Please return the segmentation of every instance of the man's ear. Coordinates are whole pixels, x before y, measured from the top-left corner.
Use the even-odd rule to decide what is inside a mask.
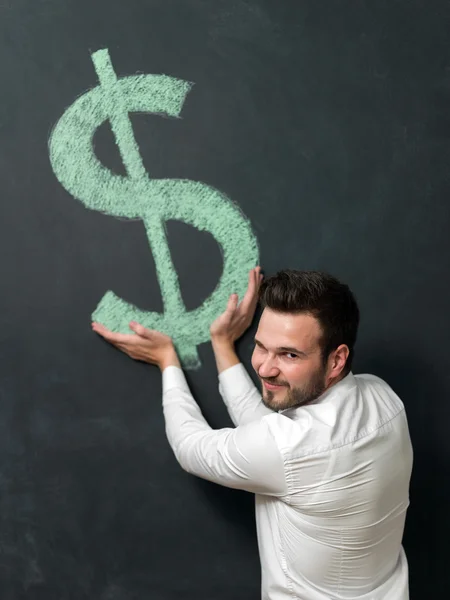
[[[350,352],[348,346],[344,344],[342,344],[335,350],[330,354],[328,361],[328,378],[329,382],[333,381],[337,379],[341,376],[342,372],[345,368],[346,363]]]

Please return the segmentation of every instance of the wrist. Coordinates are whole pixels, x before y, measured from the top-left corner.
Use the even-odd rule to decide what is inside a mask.
[[[223,336],[216,336],[212,335],[211,338],[211,342],[214,348],[226,350],[234,350],[235,344],[231,339]]]
[[[158,367],[160,368],[161,372],[165,370],[168,366],[173,366],[181,368],[181,365],[176,351],[173,345],[166,350],[158,363]]]
[[[217,367],[219,374],[225,370],[239,363],[239,359],[235,351],[234,343],[230,340],[212,338],[211,341]]]

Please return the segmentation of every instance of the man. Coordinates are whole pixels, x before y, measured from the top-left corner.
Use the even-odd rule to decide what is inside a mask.
[[[262,572],[262,599],[267,600],[330,600],[335,599],[408,600],[408,568],[402,542],[412,464],[412,451],[403,403],[386,383],[373,375],[353,375],[351,367],[359,320],[359,309],[349,288],[329,275],[316,272],[284,271],[261,282],[260,269],[250,271],[248,291],[240,304],[233,294],[224,313],[211,325],[211,337],[219,374],[220,390],[236,428],[213,430],[208,426],[189,390],[172,343],[168,337],[132,322],[130,335],[115,334],[94,323],[94,330],[133,358],[159,365],[163,379],[163,404],[167,436],[179,463],[187,472],[220,484],[256,493],[256,517]],[[256,334],[252,365],[262,383],[262,399],[235,353],[234,344],[252,322],[259,293],[263,311]]]

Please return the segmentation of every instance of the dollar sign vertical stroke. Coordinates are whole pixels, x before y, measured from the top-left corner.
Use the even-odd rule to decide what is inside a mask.
[[[248,271],[258,263],[258,245],[249,222],[237,205],[224,194],[209,185],[187,179],[151,179],[145,169],[129,116],[133,112],[163,114],[178,118],[191,86],[189,82],[165,75],[141,74],[118,78],[113,68],[107,48],[91,54],[100,85],[83,94],[66,110],[53,129],[49,141],[49,152],[51,164],[56,177],[65,189],[88,208],[114,216],[143,220],[154,260],[164,308],[163,313],[150,312],[137,308],[108,290],[91,316],[113,331],[129,333],[129,321],[134,320],[151,329],[162,331],[173,338],[183,364],[187,368],[196,368],[200,365],[197,346],[209,339],[209,325],[223,310],[230,293],[245,294]],[[222,274],[213,292],[201,306],[191,311],[186,310],[167,240],[166,222],[170,220],[179,220],[212,235],[221,248],[223,263]],[[115,174],[101,164],[95,154],[93,140],[96,130],[108,119],[126,170],[127,176]]]

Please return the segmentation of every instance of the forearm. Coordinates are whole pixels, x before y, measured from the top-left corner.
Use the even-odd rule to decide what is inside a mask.
[[[211,341],[216,363],[218,372],[219,374],[231,367],[239,363],[240,361],[236,353],[234,343],[230,341],[216,338],[212,335]]]
[[[229,340],[212,336],[211,340],[219,376],[219,391],[225,403],[232,421],[236,425],[242,425],[261,418],[266,415],[273,412],[262,404],[261,395],[254,385],[245,369],[241,363],[235,351],[234,343]],[[232,371],[226,372],[233,367],[237,367]]]
[[[219,391],[226,406],[229,414],[234,424],[239,425],[250,423],[272,413],[262,402],[261,394],[255,386],[238,357],[235,350],[234,343],[227,335],[212,335],[211,340],[219,376]]]
[[[170,445],[180,465],[186,470],[191,471],[192,469],[189,447],[197,434],[211,431],[210,427],[204,418],[199,407],[191,394],[183,373],[180,369],[173,369],[174,365],[170,365],[162,372],[163,382],[163,406],[166,434]]]
[[[265,416],[273,413],[273,411],[265,406],[262,402],[261,394],[254,384],[242,363],[239,363],[219,373],[219,391],[226,406],[232,420],[235,425],[244,425],[262,418]]]

